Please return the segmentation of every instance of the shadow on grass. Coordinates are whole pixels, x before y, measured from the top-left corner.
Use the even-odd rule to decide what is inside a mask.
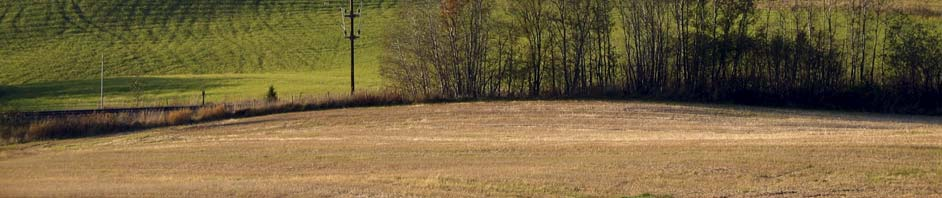
[[[236,86],[236,82],[247,80],[242,78],[220,78],[190,77],[186,78],[180,77],[122,77],[118,78],[105,79],[104,84],[105,94],[126,94],[132,92],[132,85],[136,79],[141,83],[141,91],[147,93],[169,93],[195,91],[199,91],[202,89],[211,89],[232,86]],[[100,80],[69,80],[67,81],[46,82],[30,84],[11,86],[4,88],[0,86],[0,105],[3,101],[16,100],[27,100],[45,98],[54,98],[65,97],[72,98],[95,97],[100,94]]]

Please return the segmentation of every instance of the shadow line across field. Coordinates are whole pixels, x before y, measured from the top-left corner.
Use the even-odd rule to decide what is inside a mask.
[[[104,81],[106,92],[132,92],[132,84],[136,80],[142,83],[141,89],[150,92],[162,92],[171,93],[185,91],[199,90],[203,88],[210,89],[235,85],[226,81],[236,81],[245,80],[245,78],[237,78],[226,80],[215,78],[206,78],[202,77],[186,78],[171,78],[149,77],[134,78],[128,77],[110,78]],[[100,89],[100,80],[69,80],[67,81],[45,82],[25,85],[7,88],[9,95],[16,95],[21,99],[30,99],[61,96],[79,97],[98,96]]]

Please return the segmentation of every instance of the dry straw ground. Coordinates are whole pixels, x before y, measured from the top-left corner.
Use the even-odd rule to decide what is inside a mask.
[[[942,193],[942,123],[938,118],[817,112],[718,106],[685,105],[637,102],[547,101],[543,102],[486,102],[347,109],[285,114],[158,129],[131,134],[70,140],[38,142],[0,147],[0,196],[146,196],[227,196],[364,196],[373,197],[426,196],[449,197],[476,196],[633,196],[647,193],[674,197],[765,196],[939,197]]]

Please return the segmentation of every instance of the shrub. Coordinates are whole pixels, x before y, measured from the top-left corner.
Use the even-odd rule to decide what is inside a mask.
[[[24,127],[13,125],[4,125],[0,124],[0,139],[0,143],[17,143],[25,141],[25,132],[28,131],[22,128]]]
[[[135,114],[137,115],[132,119],[136,126],[143,128],[155,127],[160,126],[164,126],[166,121],[167,121],[166,116],[167,118],[167,112],[161,111],[146,111]]]
[[[30,125],[25,135],[24,139],[28,141],[33,140],[37,140],[62,136],[62,132],[67,130],[66,123],[60,120],[46,120],[30,124]]]
[[[188,109],[183,109],[185,110],[180,110],[169,112],[166,117],[166,124],[169,125],[176,125],[189,123],[193,122],[194,113],[192,110]]]
[[[80,137],[99,135],[119,131],[127,131],[138,127],[134,121],[138,118],[123,113],[119,114],[100,113],[102,114],[97,114],[67,117],[42,119],[29,124],[24,135],[20,139],[26,141],[49,139]]]
[[[221,105],[216,106],[200,108],[195,114],[194,119],[196,121],[204,121],[220,119],[226,117],[228,113],[226,107]]]
[[[270,86],[266,95],[266,101],[270,103],[277,102],[278,100],[277,92],[276,91],[274,87],[275,86]]]

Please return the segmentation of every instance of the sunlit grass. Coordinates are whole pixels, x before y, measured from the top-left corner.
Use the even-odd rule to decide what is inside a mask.
[[[97,106],[100,69],[103,63],[106,79],[106,99],[111,106],[124,106],[137,103],[132,95],[142,95],[147,104],[193,103],[204,86],[211,102],[250,98],[262,94],[269,85],[273,85],[283,94],[320,94],[330,92],[349,92],[349,42],[343,38],[339,8],[342,1],[303,1],[289,0],[267,1],[157,1],[80,0],[76,1],[0,1],[0,85],[10,86],[0,98],[0,110],[46,110],[92,108]],[[366,0],[364,4],[362,23],[363,37],[357,44],[358,87],[375,90],[379,83],[379,58],[383,28],[395,23],[396,1]],[[143,93],[133,93],[129,88],[134,79],[139,79],[145,84]]]
[[[207,91],[206,103],[214,103],[262,99],[269,86],[274,86],[282,99],[290,99],[305,96],[333,94],[338,95],[348,95],[350,88],[349,70],[345,67],[313,72],[259,74],[229,74],[173,75],[108,78],[105,82],[106,107],[128,107],[166,105],[195,105],[201,103],[202,90]],[[11,88],[2,99],[4,110],[30,111],[35,110],[66,109],[80,109],[97,108],[99,101],[99,80],[76,80],[29,84]],[[362,91],[377,90],[381,88],[381,79],[376,77],[378,72],[374,67],[358,69],[357,80],[357,90]],[[136,79],[143,85],[141,91],[135,91],[130,87]]]

